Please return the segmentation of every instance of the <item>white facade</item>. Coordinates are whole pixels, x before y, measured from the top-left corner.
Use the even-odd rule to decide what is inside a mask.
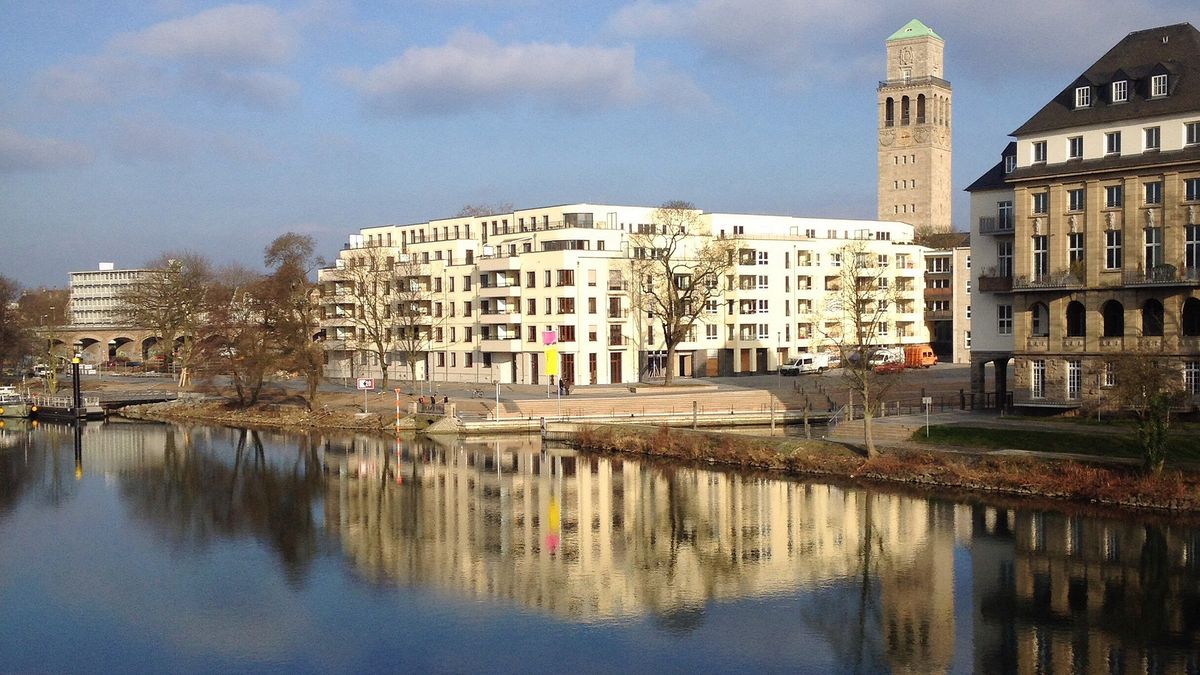
[[[142,279],[148,270],[141,269],[125,270],[116,269],[112,263],[100,263],[98,270],[74,272],[70,276],[70,319],[72,326],[87,327],[108,327],[122,325],[118,311],[120,306],[120,295],[128,288]]]
[[[353,236],[340,256],[342,267],[363,248],[384,247],[389,256],[409,255],[423,266],[419,283],[426,289],[432,341],[422,358],[417,377],[448,381],[540,384],[547,381],[547,359],[542,332],[555,331],[563,376],[578,384],[635,382],[670,366],[680,377],[770,371],[794,354],[829,349],[819,317],[828,282],[840,274],[833,254],[850,243],[860,244],[890,270],[886,275],[897,293],[896,310],[881,328],[881,343],[892,345],[926,343],[921,306],[925,248],[912,245],[913,227],[902,223],[717,213],[699,214],[701,237],[737,237],[739,251],[722,296],[705,311],[690,337],[678,346],[676,363],[665,364],[661,328],[643,312],[632,311],[630,275],[630,235],[653,222],[654,207],[571,204],[483,216],[441,219],[417,224],[368,228]],[[354,305],[337,266],[320,272],[328,359],[328,377],[374,376],[380,373],[356,323]],[[407,377],[402,355],[396,354],[389,376]]]

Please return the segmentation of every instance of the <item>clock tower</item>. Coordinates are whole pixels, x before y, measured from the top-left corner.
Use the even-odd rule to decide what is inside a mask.
[[[878,219],[909,223],[926,232],[947,232],[951,230],[951,132],[952,92],[950,83],[944,78],[943,62],[944,40],[918,19],[914,19],[887,39],[886,79],[878,84]]]

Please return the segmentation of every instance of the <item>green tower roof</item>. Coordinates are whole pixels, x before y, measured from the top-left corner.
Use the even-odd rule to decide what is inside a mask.
[[[933,37],[942,40],[940,36],[930,28],[917,19],[913,19],[893,34],[886,40],[891,41],[919,37]]]

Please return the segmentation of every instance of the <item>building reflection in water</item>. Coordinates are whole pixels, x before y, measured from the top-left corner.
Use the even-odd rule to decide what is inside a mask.
[[[896,672],[944,670],[954,650],[953,554],[955,531],[954,507],[903,496],[555,450],[539,453],[523,440],[438,444],[395,444],[359,437],[347,454],[325,452],[326,469],[334,476],[327,485],[325,520],[361,574],[375,581],[430,586],[477,598],[511,601],[578,621],[599,621],[651,614],[668,623],[698,621],[707,602],[789,594],[821,586],[865,584],[871,599],[860,609],[873,615],[848,650],[876,644]],[[825,628],[839,636],[847,631],[840,619]],[[813,616],[817,624],[834,616]]]

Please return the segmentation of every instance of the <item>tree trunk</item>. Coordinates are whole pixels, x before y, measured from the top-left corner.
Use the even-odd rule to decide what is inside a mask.
[[[318,394],[320,378],[320,371],[310,372],[307,377],[307,383],[308,395],[307,399],[309,411],[315,410],[318,402]]]
[[[382,380],[381,388],[385,391],[387,390],[389,381],[388,374],[388,365],[385,360],[385,356],[381,351],[380,358],[380,364],[382,376],[381,380]]]
[[[664,369],[664,387],[670,387],[673,382],[673,364],[675,356],[676,344],[668,343],[666,361]]]
[[[872,459],[878,456],[878,451],[875,445],[873,434],[873,413],[871,409],[871,401],[866,387],[864,387],[863,395],[864,409],[863,415],[864,433],[864,437],[868,458]]]

